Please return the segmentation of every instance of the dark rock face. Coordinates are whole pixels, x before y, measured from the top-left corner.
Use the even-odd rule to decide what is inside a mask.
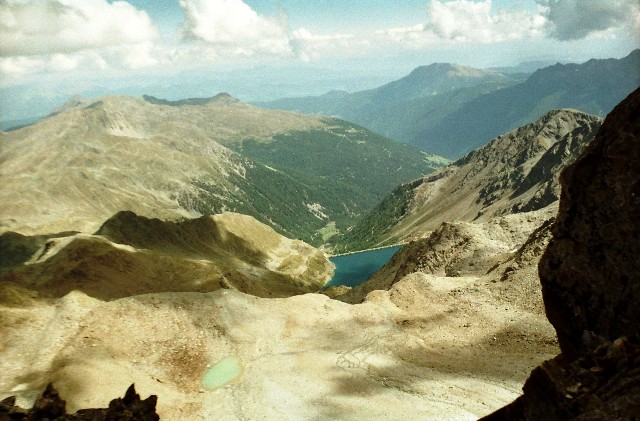
[[[531,421],[535,420],[556,421],[572,420],[589,421],[616,420],[640,420],[640,346],[631,343],[624,339],[619,339],[611,343],[605,343],[589,353],[569,363],[562,355],[544,363],[533,371],[523,388],[524,395],[508,406],[485,418],[484,421]]]
[[[612,341],[621,336],[627,336],[635,342],[640,338],[640,224],[640,90],[637,90],[611,112],[598,133],[595,140],[576,164],[567,168],[560,179],[563,186],[558,218],[554,228],[553,238],[540,263],[539,270],[548,318],[557,330],[561,351],[569,360],[590,351],[602,341]]]
[[[14,397],[7,398],[0,402],[0,421],[18,420],[25,421],[37,420],[80,421],[155,421],[160,419],[155,410],[157,398],[154,394],[142,401],[136,392],[133,383],[128,389],[124,398],[117,398],[111,401],[108,408],[90,409],[83,409],[73,414],[66,414],[65,403],[51,384],[49,384],[40,398],[38,398],[31,409],[27,410],[16,406]]]
[[[612,111],[584,155],[563,173],[560,208],[552,239],[539,265],[539,270],[547,316],[556,329],[562,354],[534,370],[524,386],[524,395],[508,406],[485,418],[492,421],[509,420],[640,420],[640,277],[640,88]]]

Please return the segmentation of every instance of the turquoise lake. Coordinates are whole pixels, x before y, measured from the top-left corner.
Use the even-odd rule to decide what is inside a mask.
[[[336,267],[333,278],[324,287],[344,285],[352,287],[360,284],[367,280],[371,275],[384,266],[402,246],[393,246],[388,248],[368,251],[341,256],[331,257],[329,260],[333,262]]]

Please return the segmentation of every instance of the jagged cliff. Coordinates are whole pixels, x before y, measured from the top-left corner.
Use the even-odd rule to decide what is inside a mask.
[[[640,313],[637,303],[640,299],[640,263],[637,257],[640,252],[640,89],[633,93],[610,113],[584,156],[564,172],[562,178],[562,195],[558,217],[553,229],[553,237],[539,265],[540,276],[547,315],[556,330],[562,354],[534,370],[524,386],[524,395],[509,406],[493,414],[486,420],[631,420],[640,417]]]

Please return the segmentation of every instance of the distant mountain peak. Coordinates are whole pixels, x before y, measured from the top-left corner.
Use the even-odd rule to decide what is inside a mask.
[[[424,75],[425,74],[441,73],[453,70],[457,67],[460,67],[450,63],[432,63],[432,64],[420,66],[411,71],[407,77]]]
[[[492,70],[479,69],[450,63],[431,63],[433,64],[418,67],[411,72],[406,78],[425,77],[440,77],[444,76],[449,77],[483,77],[489,75],[493,76],[500,75],[500,73]]]
[[[326,98],[343,98],[349,95],[349,92],[348,92],[344,90],[332,90],[322,95],[321,96],[321,97]]]
[[[186,105],[205,105],[211,103],[234,103],[241,102],[224,91],[212,97],[202,98],[190,98],[173,101],[155,97],[150,95],[143,95],[143,99],[148,102],[153,104],[179,107]]]
[[[216,95],[210,99],[210,102],[241,102],[238,99],[225,92],[221,92]]]
[[[70,98],[63,104],[59,107],[53,110],[50,115],[55,115],[71,109],[78,108],[83,108],[91,104],[91,101],[79,95],[75,95]]]
[[[522,127],[547,124],[547,122],[558,119],[569,119],[573,120],[598,118],[598,117],[580,110],[572,108],[560,108],[556,109],[551,109],[537,120],[528,124]]]

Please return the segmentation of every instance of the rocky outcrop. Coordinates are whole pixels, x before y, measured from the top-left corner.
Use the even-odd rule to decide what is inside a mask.
[[[413,241],[398,251],[384,267],[363,283],[337,297],[340,300],[351,303],[361,303],[372,290],[388,290],[395,284],[412,273],[420,273],[442,277],[481,277],[487,275],[502,281],[509,279],[509,274],[528,266],[536,265],[546,245],[544,235],[549,231],[543,229],[556,211],[556,206],[550,206],[541,210],[493,218],[483,223],[456,222],[444,223],[426,238]]]
[[[53,385],[49,383],[42,394],[35,402],[32,408],[28,410],[15,405],[15,397],[6,398],[0,402],[0,420],[6,421],[13,420],[29,421],[44,420],[93,421],[107,421],[111,420],[126,421],[155,421],[160,419],[155,410],[157,400],[157,396],[153,395],[144,400],[140,399],[140,395],[136,393],[133,383],[127,390],[124,398],[117,398],[111,401],[108,408],[90,409],[82,409],[73,414],[67,414],[65,401],[58,394]]]
[[[485,421],[531,421],[536,420],[563,421],[567,420],[584,421],[619,420],[636,420],[640,415],[640,388],[637,383],[640,376],[640,347],[624,338],[620,338],[613,342],[605,342],[594,350],[569,363],[562,355],[544,363],[533,371],[523,388],[524,395],[508,406],[483,419]]]
[[[553,237],[539,265],[539,269],[547,315],[556,330],[562,354],[533,371],[524,388],[524,395],[511,405],[486,418],[490,420],[567,420],[637,419],[640,415],[640,309],[638,305],[640,298],[640,223],[640,89],[634,92],[610,113],[585,155],[564,172],[561,179],[563,185],[559,214],[553,230]]]
[[[563,354],[571,359],[590,351],[602,340],[614,340],[622,335],[640,340],[640,283],[637,278],[640,273],[640,133],[640,91],[636,91],[610,114],[597,136],[597,140],[583,157],[562,175],[563,190],[558,219],[554,229],[554,236],[540,265],[540,275],[549,319],[557,331]]]

